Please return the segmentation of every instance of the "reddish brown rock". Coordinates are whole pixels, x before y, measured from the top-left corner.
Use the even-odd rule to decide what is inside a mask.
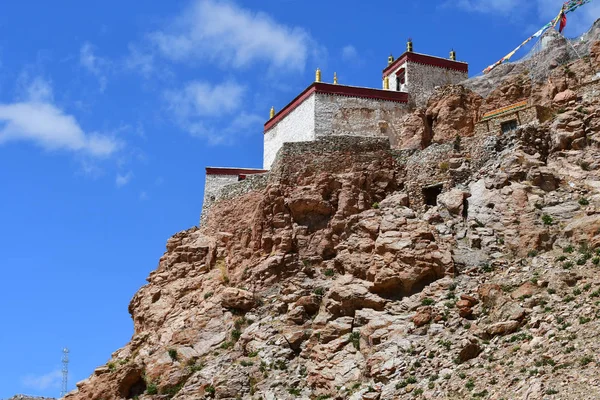
[[[432,320],[433,316],[433,311],[431,307],[422,307],[417,310],[417,313],[413,316],[412,320],[416,327],[420,327],[425,325],[427,324]]]

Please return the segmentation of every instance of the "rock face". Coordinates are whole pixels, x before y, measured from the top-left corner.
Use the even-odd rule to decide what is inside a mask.
[[[600,399],[599,355],[600,313],[600,212],[600,120],[598,86],[588,75],[589,59],[568,65],[575,77],[561,71],[552,84],[524,86],[519,78],[503,79],[487,90],[487,99],[459,86],[446,87],[433,96],[426,109],[416,110],[406,126],[408,150],[391,149],[385,140],[370,138],[332,138],[321,142],[284,144],[265,186],[214,204],[204,225],[178,233],[168,240],[165,253],[129,306],[135,330],[131,341],[65,398],[70,400],[157,399],[385,399],[408,398],[445,399],[481,398],[546,399],[556,394],[563,399]],[[548,121],[520,128],[501,137],[475,135],[472,127],[482,111],[525,95],[551,103],[564,92]]]

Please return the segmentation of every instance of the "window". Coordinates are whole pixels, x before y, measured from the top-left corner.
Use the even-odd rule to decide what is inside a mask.
[[[405,68],[402,68],[396,72],[396,88],[397,92],[402,90],[402,86],[406,83],[406,72]]]
[[[517,129],[518,125],[517,120],[509,120],[511,121],[507,121],[501,124],[501,129],[503,134],[505,134],[516,129]]]

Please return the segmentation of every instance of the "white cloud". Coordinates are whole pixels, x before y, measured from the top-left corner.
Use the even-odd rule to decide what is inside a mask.
[[[112,137],[95,133],[85,133],[74,117],[69,115],[52,103],[52,90],[49,84],[37,77],[27,90],[28,98],[10,104],[0,104],[0,145],[13,141],[28,141],[48,150],[68,150],[95,157],[105,157],[111,155],[120,147],[120,143]]]
[[[358,53],[355,47],[351,45],[347,45],[343,47],[342,52],[342,56],[343,60],[348,61],[353,61],[357,59],[358,59]]]
[[[246,88],[230,81],[215,85],[206,82],[196,81],[190,81],[182,89],[166,91],[165,96],[170,109],[177,115],[184,118],[205,116],[210,117],[216,117],[233,112],[240,107],[242,98],[245,92]]]
[[[448,2],[447,5],[454,4],[459,7],[467,10],[488,13],[498,13],[507,14],[511,12],[515,12],[517,10],[523,10],[517,6],[522,6],[522,0],[459,0],[455,2]]]
[[[22,385],[38,390],[45,390],[50,389],[59,388],[62,381],[62,375],[61,370],[57,370],[59,369],[53,371],[46,374],[40,375],[29,375],[22,378]]]
[[[140,73],[143,77],[148,78],[155,72],[155,64],[154,55],[149,52],[145,52],[135,45],[129,44],[129,54],[125,59],[124,64],[127,69],[134,70]]]
[[[85,68],[98,79],[100,86],[100,90],[102,93],[105,89],[107,84],[106,70],[110,64],[106,59],[99,57],[94,54],[94,49],[92,45],[87,41],[80,49],[80,64]]]
[[[238,68],[246,67],[256,62],[265,62],[274,67],[300,71],[304,69],[312,42],[311,38],[303,29],[290,27],[280,24],[264,13],[247,10],[227,1],[205,0],[196,0],[185,12],[176,19],[168,30],[155,32],[150,35],[152,41],[163,56],[174,61],[208,61],[216,62],[224,66]]]
[[[116,186],[118,187],[122,187],[126,185],[130,182],[133,177],[133,173],[130,171],[125,174],[124,175],[119,173],[117,175],[115,181]]]

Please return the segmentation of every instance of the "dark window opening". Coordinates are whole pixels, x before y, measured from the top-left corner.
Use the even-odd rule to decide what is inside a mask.
[[[505,134],[518,128],[518,124],[516,119],[514,120],[507,121],[501,124],[501,129],[503,134]]]
[[[425,204],[429,206],[436,206],[437,204],[437,199],[438,195],[442,193],[443,187],[442,183],[437,185],[434,185],[426,187],[423,188],[422,191],[424,199]]]
[[[405,68],[401,68],[396,74],[396,89],[397,91],[401,91],[402,85],[404,85],[406,81],[406,72]]]

